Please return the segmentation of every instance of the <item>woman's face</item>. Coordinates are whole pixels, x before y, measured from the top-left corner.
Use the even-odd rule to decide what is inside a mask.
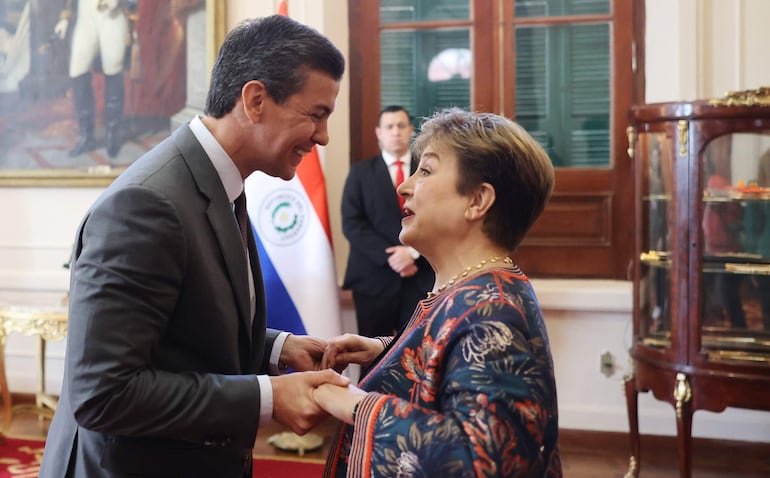
[[[398,188],[398,192],[406,197],[405,208],[406,214],[402,221],[402,229],[399,237],[402,242],[415,248],[428,257],[442,251],[451,252],[453,247],[468,231],[469,224],[464,217],[471,200],[470,196],[460,194],[457,189],[459,176],[457,155],[452,149],[440,143],[433,142],[423,151],[417,170]]]

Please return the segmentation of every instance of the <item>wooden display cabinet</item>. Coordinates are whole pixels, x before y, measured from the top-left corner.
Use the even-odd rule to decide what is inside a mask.
[[[641,468],[638,417],[638,393],[651,391],[656,399],[671,403],[675,409],[680,476],[690,478],[692,417],[695,410],[723,411],[727,407],[770,410],[770,88],[732,93],[721,99],[640,105],[630,111],[629,152],[633,162],[635,194],[635,243],[633,341],[630,351],[633,365],[625,383],[631,442],[631,457],[627,477],[637,477]]]

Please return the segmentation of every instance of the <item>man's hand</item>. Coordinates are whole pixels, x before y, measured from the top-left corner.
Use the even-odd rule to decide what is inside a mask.
[[[331,370],[323,370],[321,371],[301,372],[275,377],[270,377],[271,384],[273,389],[273,418],[279,423],[289,428],[295,433],[303,435],[309,431],[329,415],[322,409],[313,398],[313,392],[316,387],[326,383],[345,387],[349,386],[350,380]]]
[[[318,370],[322,369],[321,363],[327,344],[326,340],[308,336],[290,334],[284,343],[279,359],[279,362],[298,372]]]
[[[384,349],[383,343],[378,339],[365,337],[353,334],[345,334],[331,339],[323,355],[322,368],[331,368],[341,373],[350,363],[355,363],[364,366],[368,366]]]
[[[401,270],[400,274],[401,278],[410,277],[416,274],[418,270],[418,268],[415,263],[411,265],[405,267]]]
[[[418,270],[412,257],[409,247],[401,245],[399,246],[392,246],[385,249],[385,253],[390,254],[388,258],[388,263],[392,270],[397,273],[402,277],[409,277],[415,274]]]

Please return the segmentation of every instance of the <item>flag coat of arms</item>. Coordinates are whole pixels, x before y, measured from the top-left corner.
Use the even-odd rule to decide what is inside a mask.
[[[322,338],[330,338],[342,334],[338,289],[329,225],[325,183],[316,147],[303,159],[294,178],[288,182],[256,171],[246,179],[245,186],[249,215],[256,239],[265,284],[268,327]]]

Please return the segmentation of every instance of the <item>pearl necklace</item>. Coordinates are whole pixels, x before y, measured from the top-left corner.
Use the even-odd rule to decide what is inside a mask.
[[[507,256],[503,257],[499,256],[495,256],[490,258],[482,260],[474,266],[468,266],[460,273],[455,275],[447,282],[439,287],[436,292],[428,291],[428,297],[431,298],[441,293],[449,287],[453,286],[457,281],[465,278],[474,270],[478,271],[488,264],[495,263],[502,260],[503,263],[511,265],[514,263],[511,258]]]

